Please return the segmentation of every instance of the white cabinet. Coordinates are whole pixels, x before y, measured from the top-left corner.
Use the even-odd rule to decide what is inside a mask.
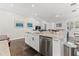
[[[39,51],[39,35],[36,35],[31,33],[27,33],[25,37],[25,43],[27,44],[37,51]]]
[[[56,39],[54,39],[53,42],[53,56],[60,56],[61,54],[60,42],[60,40]]]
[[[33,45],[32,46],[35,50],[39,51],[39,35],[34,34],[36,35],[34,35],[33,33],[32,37],[32,41]]]
[[[55,23],[53,23],[50,25],[51,29],[50,27],[51,31],[53,29],[55,29]]]
[[[55,22],[57,23],[52,23],[52,25],[51,29],[65,29],[66,28],[66,24],[63,22]]]
[[[63,39],[60,39],[56,37],[52,37],[52,55],[55,56],[62,56],[64,54],[63,49],[64,48],[63,45]],[[25,36],[25,43],[27,44],[34,49],[39,52],[39,42],[40,38],[39,40],[39,35],[30,33],[27,33]],[[45,39],[45,38],[44,37],[44,39]],[[49,39],[48,38],[48,40],[49,40]],[[44,46],[44,43],[43,44]]]
[[[54,38],[53,41],[53,56],[62,56],[64,54],[63,49],[64,48],[62,42],[63,42],[62,39],[60,39]]]
[[[32,39],[31,41],[32,35],[30,33],[26,33],[25,36],[25,43],[31,46],[32,42],[31,43]]]

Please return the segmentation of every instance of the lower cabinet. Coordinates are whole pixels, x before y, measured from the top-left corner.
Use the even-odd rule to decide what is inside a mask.
[[[35,50],[39,52],[39,36],[37,35],[33,35],[32,38],[32,46]]]
[[[30,46],[32,46],[32,35],[29,33],[28,32],[25,36],[25,43],[29,45]]]
[[[29,34],[26,34],[25,39],[25,43],[32,47],[34,49],[39,52],[39,35],[33,35],[35,34],[32,35],[31,33],[27,33]]]
[[[27,44],[34,49],[39,52],[40,52],[40,50],[40,45],[39,40],[40,42],[39,35],[29,33],[25,35],[25,43]],[[63,52],[63,44],[60,44],[64,41],[60,41],[63,39],[55,38],[50,39],[52,40],[52,43],[50,44],[53,44],[49,47],[52,47],[52,56],[62,56]],[[45,40],[45,39],[46,38],[42,39]],[[44,46],[44,41],[43,44]],[[41,47],[42,48],[43,48],[45,47]],[[49,38],[48,40],[50,40]],[[47,42],[47,41],[46,40],[46,42]],[[45,44],[45,46],[46,46],[46,45]],[[48,44],[48,46],[49,46],[49,45]],[[45,49],[45,50],[46,50],[47,49]]]
[[[53,56],[63,56],[64,52],[64,45],[63,47],[64,44],[62,40],[63,39],[59,39],[55,38],[53,40]]]
[[[60,40],[58,40],[54,39],[53,42],[53,56],[60,56],[61,54],[60,42]]]

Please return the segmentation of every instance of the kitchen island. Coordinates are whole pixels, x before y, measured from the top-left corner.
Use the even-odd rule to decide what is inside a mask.
[[[40,32],[33,32],[32,34],[31,32],[27,32],[25,36],[25,42],[26,42],[26,44],[27,44],[34,49],[40,53],[44,55],[47,55],[47,56],[61,56],[64,55],[64,50],[63,50],[63,47],[64,45],[63,44],[64,44],[64,37],[63,37],[63,33],[51,33],[51,32],[41,32],[41,33]],[[41,51],[41,48],[44,48],[43,51]],[[44,40],[48,40],[46,41],[46,44]],[[43,41],[41,41],[42,39]],[[49,51],[50,49],[51,51]],[[45,51],[44,53],[43,51]],[[41,43],[41,42],[43,42]],[[50,43],[50,42],[52,42]],[[41,47],[41,46],[43,46]],[[44,49],[46,49],[44,50]],[[42,38],[41,37],[42,37]],[[43,43],[43,44],[42,43]],[[45,43],[45,44],[44,43]],[[41,45],[42,44],[42,45]],[[45,46],[46,46],[46,47]],[[50,47],[49,46],[50,46]],[[45,48],[44,47],[45,47]],[[49,47],[49,48],[48,47]],[[46,51],[47,51],[47,52]],[[49,52],[48,51],[49,51]],[[43,52],[43,53],[42,53]]]

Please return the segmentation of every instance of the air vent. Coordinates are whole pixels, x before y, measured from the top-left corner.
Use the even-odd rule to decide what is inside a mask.
[[[73,9],[75,10],[72,10],[72,12],[76,12],[78,10]]]
[[[76,3],[71,3],[73,4],[69,4],[72,6],[76,5]]]

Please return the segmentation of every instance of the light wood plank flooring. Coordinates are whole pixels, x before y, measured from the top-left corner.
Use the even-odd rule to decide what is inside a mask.
[[[12,40],[10,44],[10,50],[11,56],[33,56],[38,53],[33,49],[29,47],[29,46],[25,44],[25,39],[15,39],[17,40]]]

